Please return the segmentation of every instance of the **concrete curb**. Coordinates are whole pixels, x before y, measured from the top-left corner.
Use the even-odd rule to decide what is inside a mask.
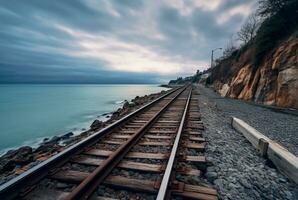
[[[278,169],[290,179],[294,181],[297,185],[298,183],[298,158],[282,146],[265,136],[242,120],[234,117],[232,117],[232,127],[239,132],[243,134],[246,138],[255,148],[259,150],[260,148],[260,144],[264,141],[268,142],[268,148],[265,153],[265,156],[273,162]]]

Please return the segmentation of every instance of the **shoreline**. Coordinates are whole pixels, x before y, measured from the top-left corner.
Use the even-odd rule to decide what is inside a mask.
[[[11,148],[5,152],[0,155],[0,185],[17,176],[38,164],[47,159],[62,151],[68,147],[76,143],[89,136],[110,124],[119,119],[139,108],[149,102],[155,99],[164,94],[167,90],[161,90],[163,91],[142,96],[141,97],[137,96],[129,101],[124,100],[119,104],[119,108],[108,113],[104,113],[91,120],[90,126],[86,130],[80,129],[78,133],[73,133],[77,131],[70,132],[50,137],[45,137],[37,138],[32,141],[36,141],[36,144],[26,145],[20,145],[19,147]],[[28,142],[29,144],[32,142]]]
[[[41,145],[46,141],[51,139],[56,136],[58,137],[62,137],[67,134],[72,133],[74,134],[71,136],[77,136],[81,134],[83,132],[87,130],[95,119],[97,119],[100,121],[104,122],[108,121],[113,113],[113,110],[112,112],[106,113],[101,114],[96,116],[94,120],[94,118],[92,120],[88,120],[88,122],[83,122],[79,124],[88,124],[88,126],[88,127],[80,127],[71,128],[69,131],[65,131],[66,133],[54,135],[55,136],[44,136],[36,138],[31,140],[25,141],[20,145],[18,145],[0,150],[0,159],[1,161],[1,157],[8,153],[9,151],[13,151],[25,146],[28,146],[34,149],[38,148]],[[121,108],[122,105],[123,104],[118,104],[121,105],[119,108]]]

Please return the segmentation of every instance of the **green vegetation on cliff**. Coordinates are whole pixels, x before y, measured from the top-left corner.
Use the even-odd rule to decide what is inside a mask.
[[[280,42],[295,32],[298,28],[298,0],[260,0],[259,3],[258,15],[264,18],[264,20],[261,24],[257,32],[254,43],[256,48],[254,62],[256,67],[261,63],[265,55],[271,50]]]

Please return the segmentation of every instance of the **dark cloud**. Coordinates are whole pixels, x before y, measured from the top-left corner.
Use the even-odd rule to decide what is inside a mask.
[[[10,83],[95,83],[114,84],[112,83],[127,84],[156,83],[159,81],[155,74],[150,73],[120,72],[101,70],[90,69],[71,67],[67,69],[59,67],[55,68],[51,67],[43,67],[32,65],[12,65],[0,63],[0,82],[5,84]]]
[[[190,30],[189,19],[180,15],[177,9],[167,7],[162,9],[161,12],[159,20],[159,28],[163,33],[169,37],[174,38],[179,42],[181,39],[183,40],[190,37]]]
[[[223,0],[216,9],[207,9],[196,5],[194,1],[186,1],[187,13],[180,7],[179,0],[154,2],[142,0],[65,0],[61,1],[39,0],[29,0],[25,1],[13,0],[0,0],[0,82],[100,82],[104,83],[121,82],[126,83],[155,82],[180,75],[191,74],[200,64],[206,67],[211,49],[225,44],[230,37],[239,27],[249,11],[238,12],[243,10],[242,6],[252,4],[250,0]]]

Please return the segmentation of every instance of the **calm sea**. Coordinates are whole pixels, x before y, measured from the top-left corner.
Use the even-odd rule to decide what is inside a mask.
[[[111,112],[122,106],[123,100],[130,100],[138,95],[141,96],[146,94],[155,93],[166,89],[155,85],[81,85],[77,84],[71,85],[38,85],[34,84],[16,85],[13,84],[9,85],[0,85],[0,154],[10,149],[23,145],[28,145],[35,146],[44,138],[64,134],[71,131],[75,132],[79,132],[84,128],[88,128],[93,120],[97,118],[103,119],[102,114]]]

